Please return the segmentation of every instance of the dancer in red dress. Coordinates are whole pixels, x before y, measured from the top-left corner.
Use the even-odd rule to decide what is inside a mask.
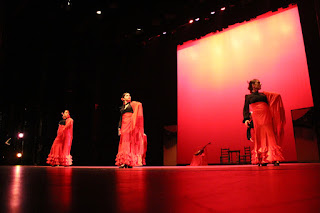
[[[251,133],[251,139],[254,143],[254,148],[252,151],[252,164],[256,164],[260,165],[265,166],[269,163],[274,163],[275,166],[279,166],[279,162],[284,160],[284,159],[280,145],[283,137],[283,130],[285,123],[285,114],[283,105],[281,97],[279,94],[267,92],[260,93],[261,85],[260,81],[258,79],[254,79],[249,82],[249,89],[251,94],[245,96],[245,102],[243,112],[244,119],[243,121],[248,128],[252,128]],[[250,121],[250,114],[251,112],[252,121]]]
[[[70,114],[68,110],[65,110],[63,114],[62,112],[62,116],[63,120],[60,121],[57,133],[57,136],[54,141],[47,159],[47,163],[51,165],[52,166],[68,166],[72,165],[72,157],[70,154],[73,136],[73,120],[70,116]]]
[[[144,133],[144,127],[143,110],[141,102],[131,101],[131,97],[129,93],[124,93],[121,99],[123,103],[122,107],[120,107],[120,111],[121,115],[119,124],[118,129],[118,135],[120,136],[120,140],[118,149],[118,153],[115,160],[116,161],[115,165],[119,166],[121,168],[130,168],[134,166],[141,166],[146,164],[145,161],[147,146],[147,139]]]

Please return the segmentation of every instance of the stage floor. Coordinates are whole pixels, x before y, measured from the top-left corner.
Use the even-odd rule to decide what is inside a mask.
[[[133,212],[141,213],[146,212],[253,212],[291,213],[296,212],[320,212],[320,163],[302,163],[298,164],[288,163],[275,167],[271,165],[260,167],[251,165],[209,166],[198,167],[182,166],[167,167],[163,166],[155,167],[144,167],[128,169],[120,169],[116,167],[83,167],[79,166],[65,167],[23,166],[0,166],[0,177],[1,203],[0,212],[4,213],[33,212]]]

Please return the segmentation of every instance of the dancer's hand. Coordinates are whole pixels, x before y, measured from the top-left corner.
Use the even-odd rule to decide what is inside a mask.
[[[246,127],[249,128],[250,121],[248,120],[246,120],[245,123]]]
[[[121,134],[121,130],[122,129],[118,128],[118,136],[122,135]]]

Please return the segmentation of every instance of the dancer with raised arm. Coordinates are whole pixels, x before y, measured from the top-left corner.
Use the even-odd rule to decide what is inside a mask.
[[[258,92],[261,88],[261,84],[258,79],[254,79],[249,82],[248,90],[249,89],[251,93],[245,96],[245,102],[243,110],[243,121],[247,128],[251,128],[251,134],[250,138],[254,143],[254,148],[252,151],[252,164],[256,164],[260,165],[265,166],[269,163],[273,163],[275,166],[279,166],[280,162],[285,160],[282,154],[282,150],[279,144],[281,143],[283,136],[283,131],[285,123],[285,114],[283,105],[282,100],[280,95],[276,93],[264,92]]]
[[[115,160],[116,162],[115,164],[121,168],[131,168],[134,166],[142,166],[146,164],[145,161],[147,146],[147,138],[144,132],[144,124],[142,103],[135,101],[131,101],[131,97],[129,93],[124,93],[121,99],[123,104],[120,108],[120,119],[118,127],[118,135],[120,136],[120,140],[118,149],[118,153]]]

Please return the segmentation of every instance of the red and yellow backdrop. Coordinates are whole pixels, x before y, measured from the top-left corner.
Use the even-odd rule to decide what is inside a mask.
[[[243,151],[244,146],[254,145],[246,139],[246,129],[242,121],[242,113],[245,94],[249,94],[247,81],[257,77],[262,83],[262,91],[276,92],[281,94],[285,106],[287,123],[285,127],[285,137],[282,146],[286,160],[291,161],[297,160],[291,114],[291,110],[314,106],[310,86],[305,50],[297,5],[262,15],[251,21],[233,25],[221,32],[210,34],[198,40],[187,42],[177,47],[178,93],[178,131],[177,164],[189,164],[195,151],[207,143],[212,142],[207,148],[208,160],[212,164],[220,162],[220,148],[228,148]]]

